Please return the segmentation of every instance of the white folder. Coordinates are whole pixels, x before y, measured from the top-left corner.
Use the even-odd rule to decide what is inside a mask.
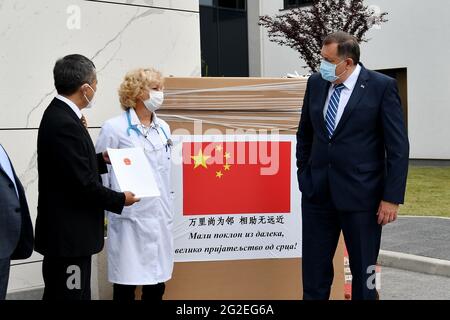
[[[161,195],[155,179],[154,173],[142,148],[112,149],[107,148],[108,154],[118,183],[122,192],[129,191],[134,193],[136,197],[141,198],[158,197]]]

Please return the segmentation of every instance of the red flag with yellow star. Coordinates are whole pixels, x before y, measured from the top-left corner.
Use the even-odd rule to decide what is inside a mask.
[[[184,216],[223,214],[260,214],[271,213],[282,214],[291,212],[291,142],[229,142],[183,143],[183,212]]]

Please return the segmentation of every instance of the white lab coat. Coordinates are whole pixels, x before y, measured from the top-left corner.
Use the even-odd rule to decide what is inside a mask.
[[[126,148],[142,147],[153,170],[161,195],[157,198],[146,198],[130,207],[125,207],[121,215],[108,212],[108,231],[107,242],[108,264],[108,280],[113,283],[128,285],[151,285],[168,281],[171,277],[173,269],[174,254],[172,229],[173,225],[173,202],[174,194],[170,185],[171,157],[171,148],[167,144],[170,137],[170,129],[168,124],[155,116],[147,138],[132,130],[128,130],[129,126],[126,113],[105,122],[102,128],[96,144],[97,152],[102,152],[109,148],[121,149]],[[109,173],[102,176],[103,183],[112,190],[120,191],[118,184],[111,166],[109,166]],[[132,125],[141,124],[135,111],[131,108],[130,115]]]

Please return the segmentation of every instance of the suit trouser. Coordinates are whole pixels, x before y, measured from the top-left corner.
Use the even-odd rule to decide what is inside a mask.
[[[382,228],[377,222],[377,214],[376,210],[368,212],[341,212],[336,209],[331,202],[313,203],[303,197],[302,201],[303,233],[302,257],[303,287],[304,300],[329,300],[334,275],[333,260],[342,229],[349,257],[350,267],[352,274],[352,300],[375,300],[377,296],[375,284],[376,267],[380,247]]]
[[[0,259],[0,300],[4,300],[6,297],[7,290],[9,278],[10,266],[10,262],[11,262],[10,258],[6,258],[4,259]]]
[[[155,285],[144,285],[142,288],[142,295],[141,300],[144,301],[155,302],[162,301],[163,296],[165,291],[165,283],[160,283]],[[113,301],[131,301],[135,300],[135,291],[138,286],[132,285],[128,285],[114,284]]]
[[[85,257],[69,258],[44,256],[42,268],[44,282],[45,284],[43,300],[91,300],[91,286],[90,282],[91,278],[91,256]]]

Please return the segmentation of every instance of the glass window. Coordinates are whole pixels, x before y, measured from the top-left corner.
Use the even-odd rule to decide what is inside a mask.
[[[200,23],[201,39],[202,73],[203,76],[230,77],[248,77],[249,73],[248,36],[248,25],[246,0],[200,0]]]
[[[246,1],[244,0],[218,0],[218,6],[224,8],[229,8],[233,9],[246,10]]]
[[[200,0],[199,2],[200,6],[216,7],[232,9],[241,10],[246,10],[246,0]]]
[[[214,0],[200,0],[199,2],[200,6],[214,6]]]
[[[284,9],[290,9],[303,6],[310,5],[313,3],[313,0],[284,0]]]

